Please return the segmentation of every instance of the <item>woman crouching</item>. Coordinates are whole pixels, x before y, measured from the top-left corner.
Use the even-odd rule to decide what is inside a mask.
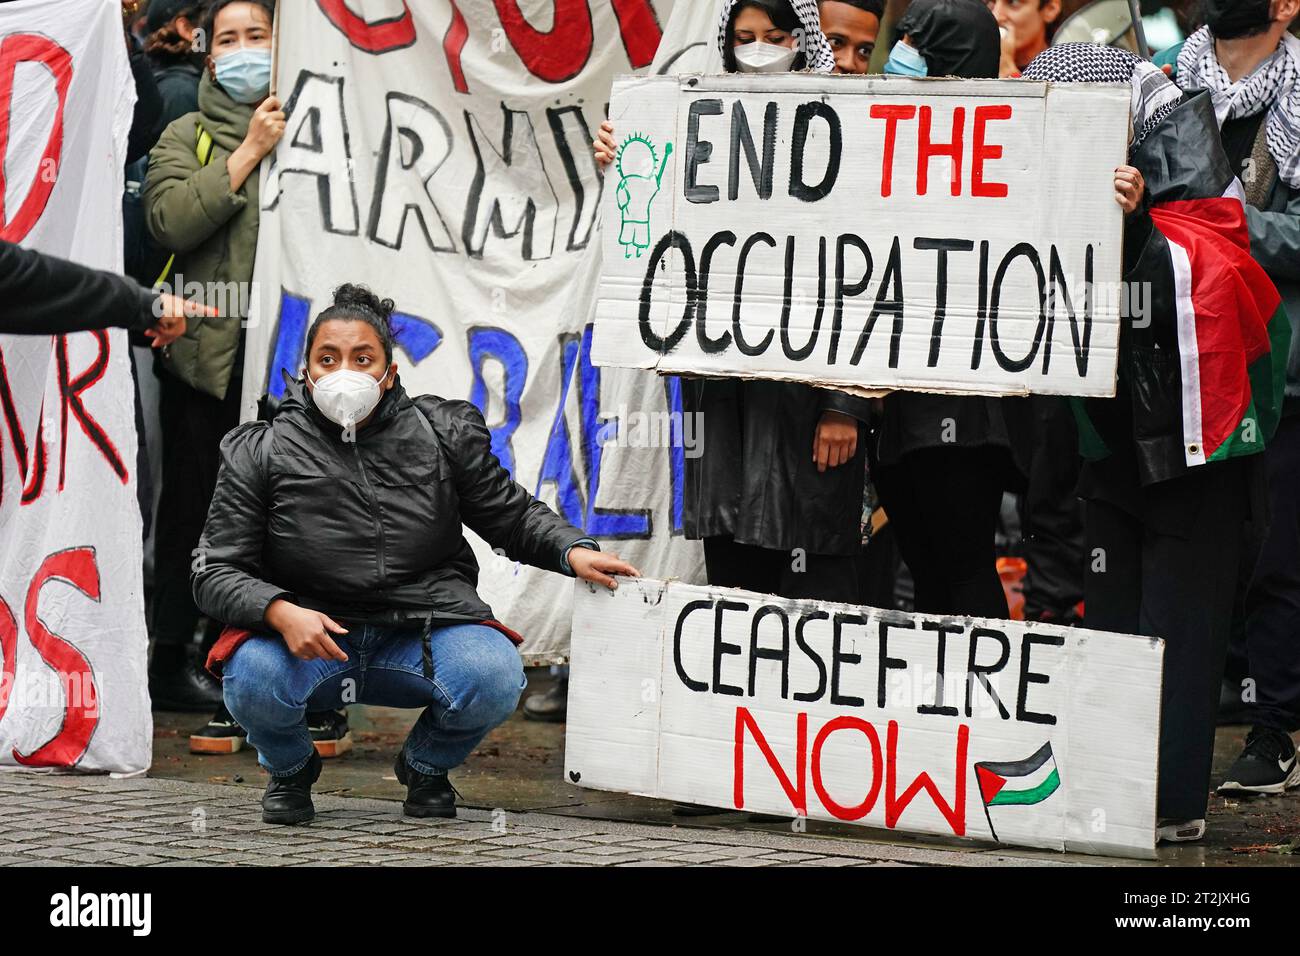
[[[498,622],[476,591],[478,568],[461,523],[513,559],[615,588],[613,574],[638,575],[632,566],[609,554],[514,482],[493,453],[482,414],[468,402],[408,396],[398,380],[389,320],[393,305],[361,287],[344,285],[308,330],[306,376],[292,384],[273,421],[243,424],[222,441],[222,465],[192,578],[196,603],[207,615],[228,625],[208,664],[222,674],[224,700],[271,776],[261,802],[266,823],[303,823],[315,816],[310,791],[322,767],[308,731],[305,714],[355,703],[425,708],[396,759],[396,777],[409,788],[403,810],[410,816],[454,817],[454,796],[447,772],[462,763],[487,733],[512,713],[525,682],[515,634]]]

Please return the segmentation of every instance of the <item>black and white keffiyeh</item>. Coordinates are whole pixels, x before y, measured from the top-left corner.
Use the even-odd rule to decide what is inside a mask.
[[[1208,27],[1203,27],[1188,39],[1178,57],[1176,79],[1178,86],[1185,90],[1204,89],[1210,92],[1219,126],[1230,120],[1267,111],[1265,121],[1268,150],[1278,168],[1278,174],[1291,188],[1300,188],[1300,82],[1300,40],[1288,33],[1277,50],[1249,75],[1233,83],[1217,59],[1213,38]]]
[[[1132,87],[1131,111],[1134,134],[1132,150],[1182,102],[1182,92],[1160,68],[1126,50],[1098,44],[1080,43],[1066,43],[1050,47],[1035,58],[1021,74],[1024,79],[1058,82],[1101,82],[1130,83]]]
[[[798,38],[800,51],[804,54],[808,69],[815,72],[832,73],[835,66],[834,54],[827,39],[820,27],[820,18],[816,0],[788,0],[803,26]],[[741,0],[722,0],[718,39],[719,49],[725,61],[727,46],[727,30],[733,10]]]

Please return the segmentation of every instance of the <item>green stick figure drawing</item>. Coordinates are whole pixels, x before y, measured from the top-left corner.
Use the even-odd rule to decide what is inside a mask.
[[[620,146],[617,159],[617,169],[620,176],[616,196],[621,215],[621,227],[618,241],[624,247],[625,258],[641,257],[650,245],[650,208],[661,187],[662,179],[673,150],[672,143],[666,143],[662,164],[658,159],[654,145],[648,138],[640,134],[633,134]]]

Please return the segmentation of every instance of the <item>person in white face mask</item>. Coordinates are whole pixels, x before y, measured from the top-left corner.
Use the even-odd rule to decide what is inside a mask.
[[[820,26],[820,17],[816,0],[721,0],[718,42],[725,73],[775,73],[808,70],[824,73],[834,72],[836,67],[835,53]],[[618,148],[612,123],[604,121],[593,144],[596,160],[602,169],[613,162]]]
[[[307,712],[336,709],[348,702],[425,709],[396,759],[395,774],[407,787],[405,814],[418,817],[455,817],[455,794],[447,776],[515,707],[524,684],[517,634],[500,622],[475,590],[480,570],[462,529],[468,527],[508,558],[616,589],[615,575],[638,576],[638,570],[600,547],[516,483],[494,454],[491,435],[478,408],[467,402],[406,394],[399,381],[390,318],[394,305],[360,286],[344,285],[308,330],[305,375],[289,387],[272,421],[242,424],[223,440],[221,470],[192,577],[193,596],[203,612],[226,626],[207,663],[221,677],[225,704],[272,777],[261,802],[266,823],[306,823],[314,814],[310,790],[322,767],[307,721]]]

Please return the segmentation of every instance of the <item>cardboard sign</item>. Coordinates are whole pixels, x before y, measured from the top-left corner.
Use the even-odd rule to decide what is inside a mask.
[[[1146,858],[1154,855],[1162,640],[1021,622],[941,617],[773,597],[743,591],[625,578],[614,593],[579,582],[575,592],[565,774],[572,784],[725,808],[854,823],[885,829],[1034,847]]]
[[[1114,169],[1126,160],[1129,96],[1127,85],[1049,84],[1025,81],[913,80],[797,75],[620,78],[609,111],[620,146],[604,195],[604,261],[593,348],[594,364],[698,375],[780,379],[828,385],[996,395],[1039,393],[1102,397],[1114,395],[1122,290],[1122,212],[1114,197]]]

